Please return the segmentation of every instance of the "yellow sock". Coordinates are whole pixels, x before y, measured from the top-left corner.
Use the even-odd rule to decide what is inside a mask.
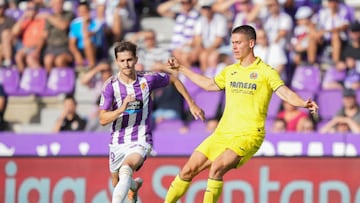
[[[172,182],[170,186],[165,199],[165,203],[176,203],[178,199],[180,199],[184,194],[186,192],[190,185],[190,183],[189,181],[185,181],[180,178],[178,174],[175,179]]]
[[[205,191],[203,203],[216,203],[218,199],[221,194],[223,185],[223,181],[221,180],[208,179],[206,191]]]

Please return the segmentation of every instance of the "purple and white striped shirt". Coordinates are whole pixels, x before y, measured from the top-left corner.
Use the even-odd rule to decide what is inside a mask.
[[[200,16],[199,10],[193,9],[188,13],[187,14],[183,13],[180,13],[176,16],[175,21],[172,38],[170,46],[170,50],[177,49],[175,48],[180,48],[185,45],[190,43],[192,40],[194,36],[194,28],[197,21]]]
[[[115,76],[111,77],[104,83],[101,94],[100,109],[112,111],[120,107],[126,96],[130,94],[134,94],[136,99],[134,102],[130,102],[125,112],[114,121],[111,126],[111,144],[121,144],[141,141],[141,142],[145,141],[150,144],[153,142],[150,124],[151,122],[151,114],[153,106],[151,96],[152,91],[158,88],[164,87],[169,84],[169,76],[164,73],[142,72],[137,72],[137,79],[131,84],[124,84]]]

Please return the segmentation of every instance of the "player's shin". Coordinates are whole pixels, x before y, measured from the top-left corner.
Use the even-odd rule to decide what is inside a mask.
[[[170,186],[165,199],[165,203],[176,203],[178,199],[180,199],[185,193],[189,187],[190,185],[190,181],[187,181],[183,180],[177,175],[175,179],[172,182]]]
[[[133,170],[127,165],[125,165],[121,167],[119,171],[119,181],[115,188],[114,189],[112,199],[112,203],[116,203],[123,202],[124,200],[127,196],[129,189],[131,185],[132,179]]]
[[[204,203],[216,203],[222,191],[223,183],[223,181],[221,180],[208,179],[207,186],[204,196]]]

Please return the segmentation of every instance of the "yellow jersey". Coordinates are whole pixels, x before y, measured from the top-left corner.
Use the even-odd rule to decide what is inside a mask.
[[[220,89],[225,89],[226,103],[223,115],[214,133],[229,136],[258,134],[264,136],[265,132],[264,127],[270,100],[274,91],[281,86],[285,84],[284,83],[277,71],[268,65],[264,63],[258,56],[255,61],[248,67],[243,67],[238,63],[230,65],[225,68],[214,78],[216,83]]]

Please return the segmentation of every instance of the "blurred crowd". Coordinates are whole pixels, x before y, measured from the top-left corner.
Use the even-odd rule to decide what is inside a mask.
[[[44,69],[49,74],[52,69],[67,67],[73,68],[82,84],[89,86],[100,93],[101,83],[117,71],[113,64],[113,48],[115,43],[122,40],[129,40],[139,45],[137,70],[156,71],[171,56],[175,56],[181,63],[206,75],[213,76],[229,64],[235,62],[231,55],[231,43],[229,38],[232,28],[244,24],[250,24],[257,29],[257,43],[254,49],[255,54],[277,70],[286,83],[290,85],[296,70],[302,68],[321,70],[321,86],[319,90],[336,90],[344,92],[343,107],[335,117],[320,127],[309,114],[286,103],[281,104],[278,114],[271,122],[272,126],[268,130],[274,132],[321,132],[326,133],[345,130],[337,126],[348,125],[347,131],[356,133],[360,131],[360,112],[355,93],[360,89],[360,19],[356,15],[356,9],[347,4],[342,0],[157,0],[150,1],[142,0],[34,0],[27,1],[0,0],[0,68],[15,68],[21,76],[26,69]],[[154,123],[157,124],[169,119],[177,119],[185,122],[181,132],[187,132],[189,118],[186,106],[174,88],[170,87],[155,93]],[[107,130],[98,125],[96,112],[84,120],[76,114],[76,102],[73,95],[68,95],[64,101],[64,111],[54,126],[54,131],[69,130]],[[151,17],[172,19],[174,23],[169,41],[159,41],[161,23],[152,29],[142,27],[141,21]],[[216,104],[216,112],[205,124],[208,131],[213,130],[221,114],[222,102]],[[6,123],[3,118],[7,94],[0,88],[0,121]],[[348,104],[351,97],[355,98],[352,105]],[[70,117],[65,114],[75,114]]]

